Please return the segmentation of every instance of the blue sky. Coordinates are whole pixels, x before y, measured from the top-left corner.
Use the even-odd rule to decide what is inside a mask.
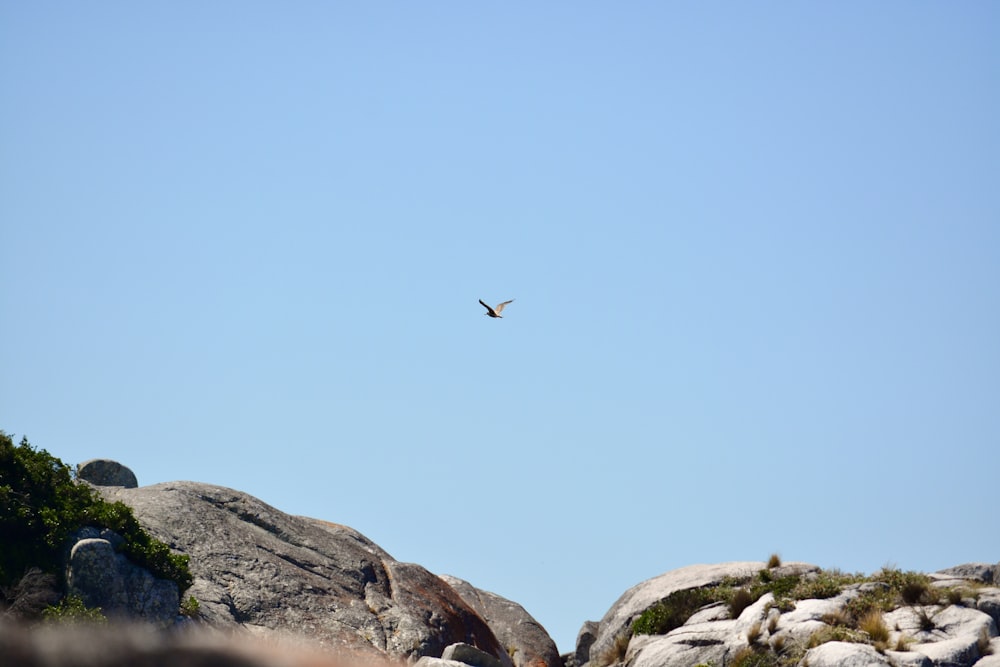
[[[990,2],[220,3],[4,3],[0,8],[0,314],[0,426],[71,463],[106,456],[129,464],[143,485],[186,478],[240,488],[285,511],[349,524],[401,559],[462,578],[523,604],[568,652],[583,621],[599,618],[626,588],[665,571],[692,563],[782,557],[867,573],[887,563],[921,571],[1000,558],[995,512],[1000,427],[1000,7]],[[501,321],[484,317],[478,301],[514,300]]]

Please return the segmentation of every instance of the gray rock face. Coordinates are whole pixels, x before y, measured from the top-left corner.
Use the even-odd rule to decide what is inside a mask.
[[[975,581],[988,584],[1000,583],[1000,565],[996,564],[980,563],[968,563],[944,569],[932,574],[932,577],[939,576],[943,578],[950,578],[964,580]]]
[[[305,635],[323,645],[364,655],[410,659],[440,656],[446,647],[462,641],[502,660],[507,654],[487,625],[446,582],[419,566],[395,561],[389,554],[356,531],[340,525],[288,515],[244,493],[212,485],[189,482],[176,482],[131,489],[107,488],[102,491],[109,500],[126,502],[147,531],[179,552],[190,555],[194,582],[189,592],[200,601],[200,613],[211,625],[245,629],[258,633],[285,632]]]
[[[599,629],[599,624],[594,621],[585,621],[577,635],[575,651],[575,660],[577,665],[583,665],[589,661],[591,648],[597,636]]]
[[[138,485],[136,476],[129,468],[115,461],[107,459],[93,459],[79,464],[77,470],[77,477],[97,486],[136,488]]]
[[[146,570],[133,564],[122,554],[116,553],[110,540],[94,537],[80,539],[71,549],[67,572],[68,594],[79,596],[87,606],[100,608],[106,617],[114,618],[142,619],[153,624],[164,625],[172,623],[178,614],[179,596],[177,586],[174,582],[155,578]]]
[[[485,620],[512,660],[514,667],[561,667],[562,663],[556,645],[541,625],[521,606],[496,594],[478,589],[467,582],[457,578],[444,575],[442,577],[462,598],[471,607]]]

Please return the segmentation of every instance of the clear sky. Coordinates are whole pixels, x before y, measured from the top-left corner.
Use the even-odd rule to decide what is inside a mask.
[[[235,487],[284,510],[351,525],[402,560],[456,576],[521,603],[568,652],[583,621],[599,618],[625,589],[645,579],[688,564],[782,557],[868,573],[888,563],[920,571],[1000,558],[996,508],[1000,428],[1000,5],[994,2],[220,2],[7,2],[0,4],[0,427],[71,463],[106,456],[130,465],[142,484],[187,479]],[[514,300],[499,321],[485,317],[478,301]]]

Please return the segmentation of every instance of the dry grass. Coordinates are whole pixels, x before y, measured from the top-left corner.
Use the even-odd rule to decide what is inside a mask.
[[[872,642],[885,644],[889,641],[890,632],[884,621],[881,613],[877,610],[873,610],[860,619],[858,623],[858,629],[866,633]]]
[[[823,615],[820,620],[824,623],[836,627],[848,626],[852,624],[853,620],[849,612],[844,609],[839,609],[834,612],[828,613]]]
[[[631,637],[629,633],[623,632],[616,636],[610,646],[595,659],[594,664],[598,667],[605,667],[615,664],[624,662]]]
[[[991,638],[986,628],[984,626],[981,630],[977,640],[977,646],[980,656],[986,656],[992,654]]]
[[[730,617],[734,619],[739,617],[744,610],[754,602],[753,597],[750,591],[745,588],[740,588],[733,592],[732,596],[729,601],[729,607]]]
[[[917,618],[918,624],[921,630],[927,632],[934,630],[936,626],[934,619],[934,614],[928,611],[926,607],[915,607],[913,608]]]
[[[768,618],[767,625],[767,629],[769,634],[774,634],[777,629],[780,617],[780,614],[773,614]]]
[[[769,558],[767,562],[767,568],[770,569],[776,568],[781,566],[782,562],[779,553],[772,553]]]
[[[746,637],[749,644],[752,645],[756,643],[760,638],[762,634],[761,626],[761,622],[754,622],[748,629],[746,633]]]

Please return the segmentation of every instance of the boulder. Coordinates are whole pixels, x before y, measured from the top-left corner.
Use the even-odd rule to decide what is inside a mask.
[[[574,657],[577,665],[583,665],[590,660],[590,650],[596,638],[599,628],[599,624],[594,621],[585,621],[577,635]]]
[[[562,659],[554,642],[542,626],[520,605],[493,593],[478,589],[467,582],[444,574],[442,577],[480,617],[484,619],[512,660],[514,667],[562,667]]]
[[[630,667],[681,667],[698,664],[727,664],[736,654],[750,645],[750,631],[753,626],[760,633],[754,643],[766,641],[766,622],[771,612],[769,608],[774,599],[770,593],[763,596],[744,610],[737,619],[728,619],[728,608],[725,617],[720,617],[719,605],[713,605],[694,615],[683,625],[664,635],[653,637],[641,643],[634,640],[629,643]]]
[[[977,609],[991,616],[1000,628],[1000,588],[985,588],[978,591],[978,598],[975,603]]]
[[[471,667],[502,667],[503,663],[496,657],[486,653],[474,647],[464,643],[457,643],[446,647],[441,656],[441,660],[463,663]]]
[[[135,474],[127,467],[115,461],[107,459],[94,459],[78,464],[77,469],[77,477],[96,486],[137,488],[138,484]]]
[[[998,583],[997,576],[1000,575],[997,564],[979,563],[969,563],[943,569],[929,575],[934,578],[951,579],[957,579],[989,584]]]
[[[438,658],[427,656],[419,658],[414,664],[414,667],[470,667],[465,663],[455,660]]]
[[[979,659],[974,665],[974,667],[1000,667],[1000,639],[994,638],[990,643],[987,654]]]
[[[112,541],[97,537],[86,537],[76,542],[71,549],[67,571],[67,588],[69,594],[79,596],[88,607],[98,607],[107,618],[138,619],[164,626],[174,621],[177,616],[179,607],[179,592],[175,582],[156,578],[147,570],[132,563],[123,555],[115,551]]]
[[[808,651],[800,664],[806,664],[810,667],[890,667],[891,663],[886,656],[878,653],[872,646],[865,644],[838,642],[828,642]]]
[[[101,491],[109,501],[119,500],[130,506],[144,528],[179,552],[189,555],[194,582],[188,593],[200,602],[200,614],[209,624],[223,628],[244,629],[256,634],[290,633],[307,636],[321,645],[362,655],[415,660],[423,656],[439,657],[448,645],[464,642],[502,660],[507,654],[484,620],[443,580],[417,565],[398,562],[374,543],[350,528],[308,518],[288,515],[247,494],[227,488],[192,482],[174,482],[135,488],[105,488]]]
[[[975,609],[962,606],[952,605],[946,607],[932,606],[902,607],[883,615],[883,619],[890,631],[890,643],[895,643],[900,634],[915,640],[920,643],[913,646],[912,650],[920,650],[920,645],[971,636],[973,643],[984,630],[991,637],[997,636],[997,625],[990,615]],[[925,618],[934,626],[929,629],[923,629],[923,622]]]
[[[598,634],[590,650],[591,659],[612,652],[616,641],[620,637],[630,635],[632,623],[647,609],[679,590],[718,585],[725,579],[748,580],[766,568],[766,563],[758,561],[743,561],[709,565],[693,565],[671,571],[640,583],[627,590],[611,607],[600,621]],[[818,567],[803,563],[791,563],[771,570],[773,576],[777,577],[819,571]]]
[[[934,663],[925,655],[921,653],[909,651],[900,651],[886,650],[884,655],[894,667],[934,667]]]

